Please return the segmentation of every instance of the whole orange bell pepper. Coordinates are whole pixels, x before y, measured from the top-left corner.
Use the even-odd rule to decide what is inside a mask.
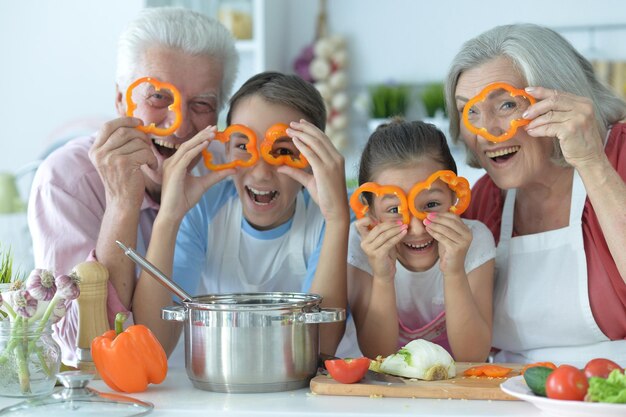
[[[152,332],[144,325],[132,325],[123,332],[122,325],[126,318],[126,314],[118,313],[115,320],[115,330],[110,330],[93,339],[91,346],[91,354],[97,370],[105,383],[111,388],[117,391],[129,393],[145,391],[149,383],[159,384],[166,378],[168,365],[167,357],[163,348]]]

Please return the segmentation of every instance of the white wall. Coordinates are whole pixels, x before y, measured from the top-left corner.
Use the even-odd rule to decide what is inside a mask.
[[[14,172],[40,155],[55,139],[97,124],[102,120],[113,116],[115,50],[117,37],[126,24],[144,4],[142,0],[1,0],[0,5],[0,48],[2,55],[0,70],[0,88],[3,98],[0,104],[1,143],[0,170]],[[396,0],[329,0],[328,4],[330,30],[348,37],[351,57],[351,80],[356,86],[393,79],[399,81],[416,83],[443,79],[448,64],[463,40],[497,24],[526,21],[555,27],[584,24],[626,23],[626,5],[620,0],[527,0],[523,2],[434,0],[428,1]],[[284,70],[291,71],[291,62],[303,46],[313,39],[318,2],[313,0],[292,0],[288,3],[287,20],[276,29],[287,32],[283,38],[284,45],[267,46],[284,49]],[[596,34],[596,46],[616,58],[626,59],[626,31]],[[582,50],[589,47],[588,35],[565,34]]]

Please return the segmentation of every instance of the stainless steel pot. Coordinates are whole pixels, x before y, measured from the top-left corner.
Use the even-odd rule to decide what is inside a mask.
[[[163,308],[161,317],[166,320],[184,322],[185,360],[187,374],[196,388],[212,391],[236,393],[250,393],[284,391],[305,387],[316,373],[319,350],[318,324],[345,320],[345,311],[341,309],[320,309],[321,296],[312,294],[274,292],[270,293],[251,293],[208,295],[183,301],[183,305]]]

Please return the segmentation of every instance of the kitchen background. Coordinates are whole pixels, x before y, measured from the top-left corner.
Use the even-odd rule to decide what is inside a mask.
[[[252,74],[267,69],[294,72],[294,62],[301,56],[300,71],[307,72],[309,60],[317,58],[311,69],[316,83],[334,110],[330,124],[337,145],[346,154],[348,179],[355,177],[355,166],[361,147],[368,135],[373,91],[377,89],[379,100],[389,96],[391,87],[406,94],[406,117],[411,118],[428,118],[445,130],[445,118],[440,112],[428,111],[431,105],[436,107],[439,89],[449,63],[463,41],[496,25],[518,22],[530,22],[549,26],[559,31],[596,64],[604,79],[622,94],[626,94],[626,7],[622,0],[527,0],[523,2],[433,0],[112,0],[103,1],[63,0],[0,0],[0,40],[1,44],[0,87],[4,98],[0,104],[1,142],[0,165],[0,243],[12,246],[21,269],[30,270],[29,240],[24,211],[32,174],[41,158],[70,138],[97,130],[102,122],[115,117],[114,109],[116,41],[126,24],[144,7],[169,4],[189,7],[220,18],[240,39],[241,68],[236,87]],[[482,173],[460,164],[460,173],[473,181]],[[317,36],[325,34],[324,42],[307,55],[305,48],[314,44]],[[319,13],[326,6],[326,31],[319,29]],[[18,199],[11,199],[12,178],[16,178]],[[454,147],[456,160],[462,163],[463,149]],[[340,66],[328,67],[328,55]],[[424,105],[423,95],[431,97]]]

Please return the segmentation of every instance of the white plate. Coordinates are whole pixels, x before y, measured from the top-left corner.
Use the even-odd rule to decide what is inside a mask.
[[[622,417],[626,416],[626,404],[596,403],[577,401],[570,401],[550,399],[533,394],[526,384],[522,376],[517,376],[509,379],[500,385],[501,390],[510,395],[531,403],[549,415],[567,417]]]

